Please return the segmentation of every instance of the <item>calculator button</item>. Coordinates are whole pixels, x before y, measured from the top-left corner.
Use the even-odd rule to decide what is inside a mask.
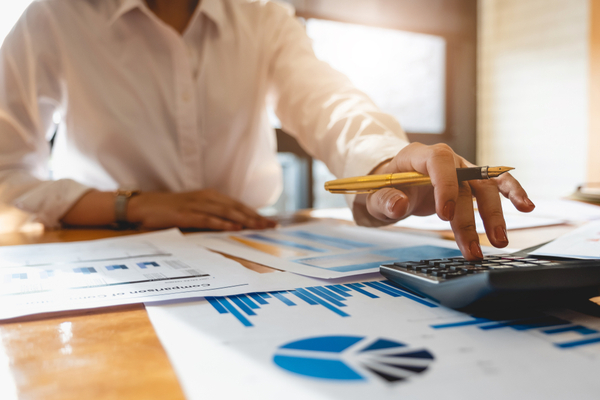
[[[452,260],[444,259],[439,259],[437,260],[432,260],[428,262],[428,265],[433,266],[440,266],[440,265],[449,263],[453,262]]]
[[[398,267],[405,268],[409,268],[413,265],[420,265],[413,262],[395,262],[394,265]]]
[[[450,279],[460,277],[466,275],[466,273],[464,272],[460,272],[456,271],[458,272],[447,272],[442,274],[442,277],[446,279]]]
[[[450,268],[458,266],[462,266],[464,264],[460,262],[447,262],[445,263],[440,263],[439,266],[441,268]]]
[[[464,266],[462,267],[473,268],[484,268],[482,264],[483,263],[466,263],[462,265]]]

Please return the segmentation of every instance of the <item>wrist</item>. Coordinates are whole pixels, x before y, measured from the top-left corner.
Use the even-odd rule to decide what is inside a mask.
[[[135,227],[135,223],[136,221],[131,218],[130,204],[132,199],[136,197],[140,194],[140,190],[132,190],[120,189],[115,192],[114,205],[114,218],[116,227],[120,229],[130,229]]]
[[[128,202],[127,207],[127,218],[129,223],[137,224],[141,224],[144,219],[143,212],[144,214],[143,205],[149,192],[141,192],[136,195],[131,197]]]
[[[103,192],[93,189],[91,189],[82,196],[61,218],[62,223],[69,226],[106,226],[111,225],[114,221],[114,193],[110,192]]]

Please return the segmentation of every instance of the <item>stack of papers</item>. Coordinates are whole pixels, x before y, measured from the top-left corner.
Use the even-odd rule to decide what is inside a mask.
[[[177,229],[116,238],[80,242],[0,247],[0,320],[33,314],[146,302],[152,302],[199,297],[229,295],[254,291],[287,289],[292,285],[285,280],[296,277],[290,274],[258,274],[243,267],[238,263],[203,248],[191,245]]]
[[[600,365],[600,319],[566,309],[524,313],[507,319],[492,320],[447,309],[427,299],[390,285],[377,272],[383,262],[457,256],[460,252],[454,242],[422,236],[332,222],[302,224],[272,230],[193,234],[185,236],[174,230],[86,242],[0,247],[0,319],[46,312],[144,302],[150,318],[189,399],[274,399],[360,399],[433,398],[480,399],[531,398],[560,399],[570,397],[595,400],[600,387],[595,375]],[[557,249],[584,257],[600,254],[600,221],[537,251],[557,255]],[[267,265],[281,272],[258,274],[208,249]]]
[[[378,272],[380,264],[393,261],[410,261],[431,258],[453,257],[461,255],[456,244],[451,241],[385,230],[353,226],[341,223],[316,222],[295,225],[278,229],[262,231],[246,231],[238,233],[192,234],[185,237],[197,245],[282,270],[311,277],[327,279],[347,277],[362,274]]]
[[[307,284],[307,277],[330,279],[377,273],[381,263],[396,260],[406,260],[461,255],[453,242],[373,229],[334,224],[309,223],[293,227],[262,231],[248,231],[232,233],[182,235],[177,229],[115,238],[78,242],[0,247],[0,298],[3,306],[0,310],[0,320],[34,314],[126,304],[163,302],[173,300],[292,289]],[[218,251],[263,264],[284,272],[262,274],[249,270],[238,263],[208,249]]]

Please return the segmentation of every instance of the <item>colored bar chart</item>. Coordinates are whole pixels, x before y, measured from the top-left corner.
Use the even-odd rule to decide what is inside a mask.
[[[308,240],[334,247],[342,249],[348,249],[365,248],[374,247],[374,245],[367,243],[363,243],[356,241],[332,236],[324,235],[302,230],[296,231],[288,231],[284,233],[290,236]]]
[[[292,290],[264,293],[253,293],[246,295],[242,295],[222,297],[205,297],[208,301],[219,314],[230,314],[246,327],[255,326],[251,319],[258,316],[258,311],[263,307],[269,305],[271,301],[277,301],[289,307],[301,305],[320,306],[340,317],[351,317],[350,305],[346,301],[355,296],[361,296],[371,299],[378,299],[382,297],[402,297],[431,308],[439,307],[436,304],[393,286],[386,281],[373,281],[338,285],[314,286]]]
[[[252,239],[266,242],[298,249],[302,250],[306,250],[314,252],[326,252],[326,250],[321,248],[316,247],[293,241],[274,238],[259,234],[249,234],[244,236],[251,239]]]

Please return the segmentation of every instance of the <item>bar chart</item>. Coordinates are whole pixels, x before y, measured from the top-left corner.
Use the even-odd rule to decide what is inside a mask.
[[[351,312],[346,300],[356,295],[372,300],[384,297],[404,298],[430,308],[438,307],[438,305],[421,297],[393,286],[385,280],[380,281],[369,281],[354,283],[306,287],[288,291],[284,291],[264,293],[252,293],[245,295],[241,295],[222,297],[205,297],[219,314],[229,314],[234,317],[245,327],[251,327],[255,325],[251,320],[258,316],[259,310],[274,301],[280,302],[291,308],[300,304],[323,307],[340,317],[351,317]]]
[[[492,320],[484,318],[472,318],[450,323],[438,324],[431,325],[431,328],[438,330],[443,330],[455,328],[462,328],[475,327],[482,331],[491,331],[501,329],[509,329],[517,331],[526,331],[535,332],[548,337],[555,347],[562,349],[569,349],[598,344],[600,343],[600,331],[556,316],[539,314],[520,318],[504,320]],[[560,335],[571,333],[570,340],[561,340]]]

